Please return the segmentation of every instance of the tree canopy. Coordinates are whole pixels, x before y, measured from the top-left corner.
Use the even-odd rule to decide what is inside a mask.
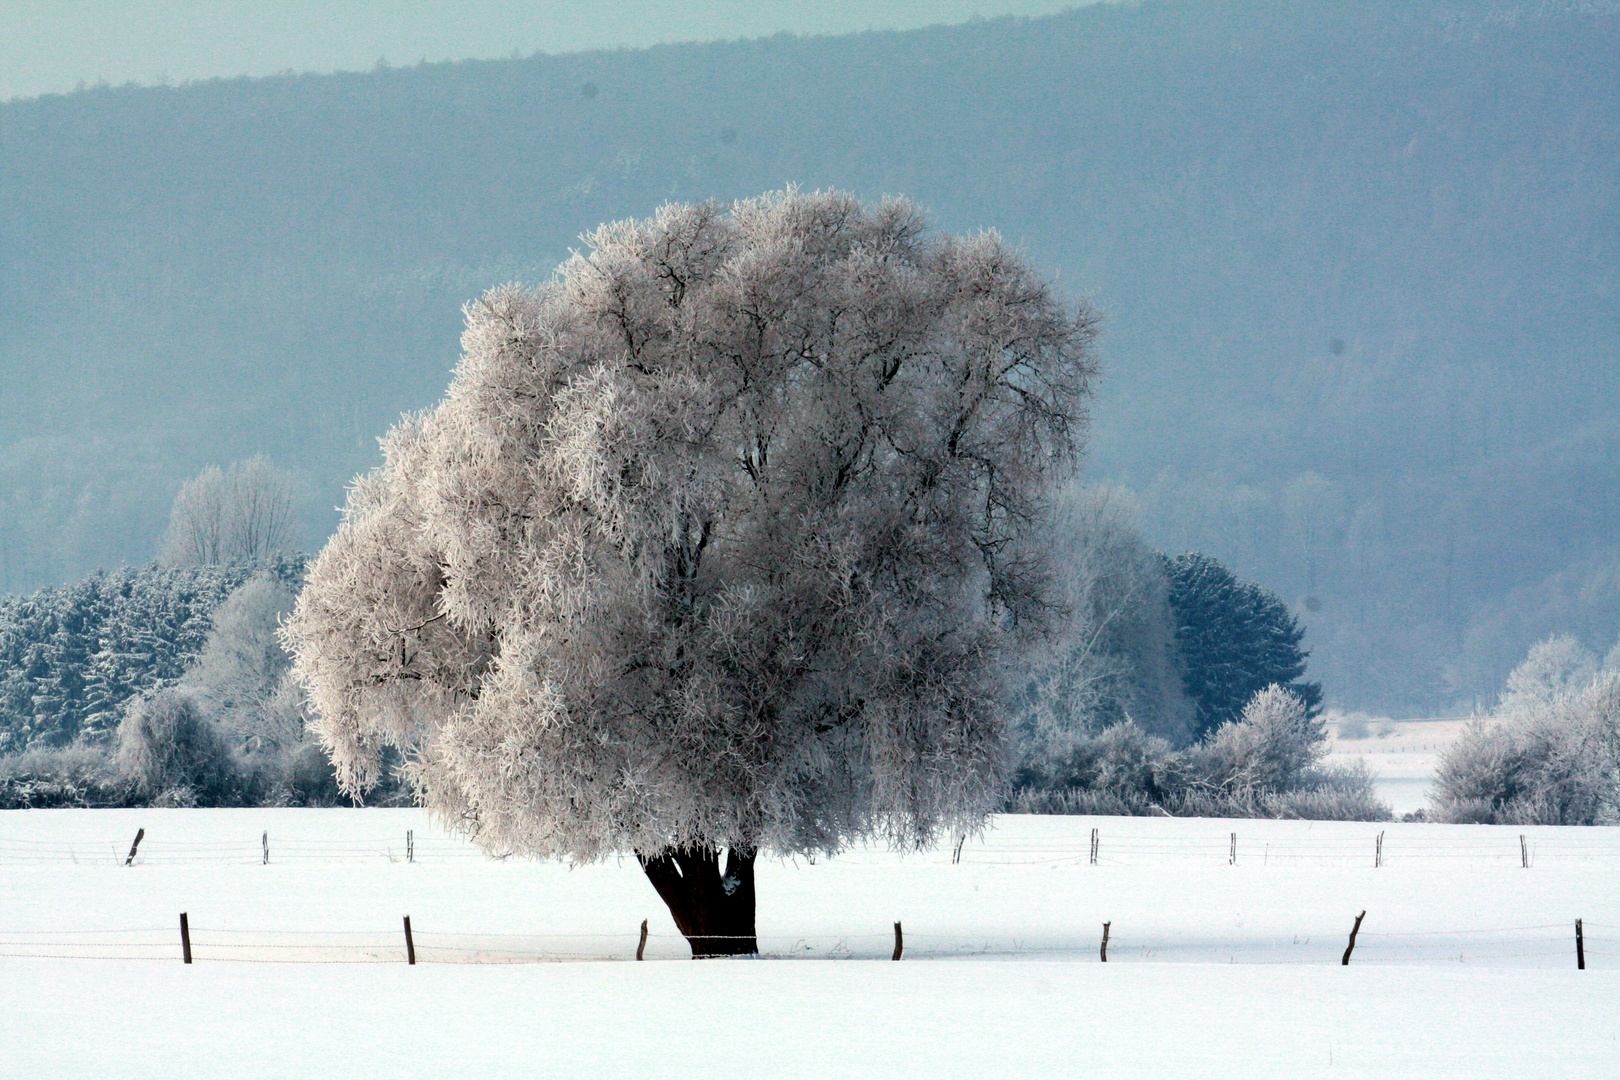
[[[896,199],[868,208],[847,194],[786,192],[730,206],[669,204],[653,218],[606,224],[541,288],[499,287],[468,307],[462,359],[443,403],[398,425],[384,440],[385,465],[354,485],[339,531],[316,561],[287,632],[339,772],[352,789],[374,781],[385,745],[401,747],[425,804],[490,850],[587,859],[630,849],[648,858],[717,851],[831,852],[866,834],[915,845],[992,809],[1002,765],[999,660],[1052,600],[1036,535],[1054,482],[1070,473],[1085,435],[1094,316],[1067,308],[996,235],[931,236],[915,208]]]

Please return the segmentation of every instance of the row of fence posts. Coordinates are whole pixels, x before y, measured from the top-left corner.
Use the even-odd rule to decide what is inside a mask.
[[[140,844],[144,837],[144,827],[138,830],[125,861],[125,866],[132,866]],[[270,865],[270,848],[267,830],[261,835],[261,845],[262,865]],[[414,830],[406,830],[406,861],[414,864]],[[961,845],[959,841],[957,852],[959,858]]]
[[[1097,865],[1099,860],[1100,840],[1099,829],[1095,827],[1091,829],[1088,865]],[[1375,868],[1382,868],[1385,832],[1381,830],[1375,837]],[[1238,856],[1236,831],[1229,834],[1229,865],[1236,865]],[[1530,866],[1526,834],[1520,834],[1521,866],[1526,869]],[[952,861],[959,862],[962,843],[959,839]],[[1269,862],[1269,843],[1265,847],[1264,861]]]
[[[179,914],[179,921],[183,963],[192,965],[193,959],[188,917],[186,911]],[[1341,966],[1349,966],[1366,910],[1356,914],[1349,936],[1347,946],[1342,955]],[[415,965],[417,961],[410,915],[404,915],[403,926],[407,965]],[[1584,936],[1582,919],[1576,918],[1574,923],[1577,970],[1585,970]],[[901,961],[904,951],[903,922],[895,921],[893,925],[894,943],[891,960]],[[649,922],[644,918],[640,925],[639,938],[635,956],[636,961],[643,961],[649,934]],[[1102,923],[1100,962],[1108,963],[1108,947],[1111,930],[1111,921]]]
[[[1088,860],[1089,865],[1098,865],[1100,848],[1100,829],[1093,827],[1090,836]],[[125,866],[132,866],[140,844],[144,837],[144,827],[137,832],[125,861]],[[1381,830],[1375,838],[1375,868],[1382,868],[1385,832]],[[414,830],[406,830],[405,858],[407,863],[414,863]],[[1232,831],[1229,835],[1229,865],[1236,865],[1238,856],[1237,833]],[[967,837],[963,833],[958,839],[952,851],[951,864],[959,864]],[[1526,834],[1519,834],[1522,868],[1529,868],[1530,864]],[[262,863],[267,866],[270,861],[270,848],[267,830],[261,835]],[[1269,843],[1265,848],[1264,861],[1269,862]]]

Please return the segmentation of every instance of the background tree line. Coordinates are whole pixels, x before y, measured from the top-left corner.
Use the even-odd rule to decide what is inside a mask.
[[[160,560],[149,566],[96,574],[76,585],[0,601],[0,806],[87,805],[208,805],[330,803],[340,800],[329,762],[304,727],[308,714],[277,633],[303,582],[307,557],[286,551],[293,502],[289,475],[261,457],[207,469],[185,484],[174,502]]]
[[[1274,596],[1204,555],[1162,556],[1145,543],[1128,491],[1099,485],[1074,491],[1058,520],[1052,543],[1063,571],[1064,620],[1055,634],[1008,673],[1009,808],[1022,812],[1106,813],[1376,819],[1388,816],[1364,772],[1323,766],[1329,736],[1319,715],[1320,687],[1302,680],[1306,657],[1299,623]],[[276,632],[303,581],[305,558],[268,547],[267,559],[200,564],[186,538],[208,521],[239,519],[196,491],[220,490],[223,477],[263,480],[251,503],[268,493],[288,505],[286,475],[260,460],[205,470],[176,498],[163,561],[0,602],[0,806],[333,803],[342,801],[330,763],[305,725],[311,716]],[[1620,821],[1620,648],[1601,659],[1565,633],[1538,642],[1509,676],[1499,697],[1440,758],[1429,816],[1438,821],[1514,824],[1599,824]],[[393,774],[373,797],[387,801],[407,797]],[[219,549],[241,552],[252,547],[226,527]]]
[[[285,533],[262,525],[283,520],[292,498],[286,474],[261,458],[200,472],[176,496],[160,562],[0,602],[0,801],[8,805],[207,805],[340,801],[331,766],[306,724],[311,715],[277,632],[303,582],[306,558],[284,552]],[[1074,489],[1049,538],[1061,573],[1063,617],[1054,634],[1007,672],[1011,806],[1022,810],[1370,816],[1377,812],[1364,785],[1314,769],[1325,741],[1318,684],[1306,682],[1302,629],[1280,600],[1204,555],[1162,556],[1142,538],[1129,492],[1105,486]],[[1256,761],[1287,758],[1295,764],[1253,780]],[[403,798],[399,777],[388,773],[375,799]]]

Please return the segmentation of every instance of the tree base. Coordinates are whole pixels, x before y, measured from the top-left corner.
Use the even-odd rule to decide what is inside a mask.
[[[728,850],[724,874],[720,872],[719,851],[711,846],[693,849],[664,851],[652,856],[636,853],[644,872],[669,909],[678,929],[687,938],[694,959],[758,954],[755,914],[754,852],[732,848]]]

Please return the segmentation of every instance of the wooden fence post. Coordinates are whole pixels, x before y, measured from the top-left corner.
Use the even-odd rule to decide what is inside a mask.
[[[193,960],[187,913],[183,912],[180,915],[180,929],[183,957],[183,963],[192,965]]]
[[[961,855],[966,838],[966,834],[960,834],[953,850],[952,861],[953,865],[960,863]]]
[[[125,864],[126,867],[131,866],[136,855],[138,847],[144,836],[144,828],[139,828],[130,849]]]
[[[1528,868],[1528,858],[1526,838],[1524,834],[1520,834],[1519,838],[1521,846],[1521,868]]]
[[[413,830],[407,830],[406,854],[408,863],[414,863],[414,834]]]
[[[1091,831],[1090,843],[1089,862],[1090,865],[1096,865],[1098,861],[1099,845],[1099,830],[1094,827]]]
[[[1381,830],[1377,837],[1375,852],[1375,868],[1381,867],[1382,863],[1382,850],[1385,832]]]
[[[266,830],[262,836],[262,865],[268,865],[269,858],[268,834]]]
[[[1582,924],[1582,920],[1578,918],[1575,921],[1575,933],[1577,960],[1577,964],[1578,970],[1584,970],[1585,966],[1584,949],[1584,941]]]
[[[416,956],[410,916],[406,914],[403,918],[404,932],[408,965],[416,965]]]
[[[636,952],[636,961],[644,961],[644,954],[648,936],[648,920],[643,918],[640,928],[640,936]]]
[[[1234,832],[1230,834],[1230,846],[1229,865],[1235,865],[1237,854],[1237,834]]]
[[[900,921],[897,921],[893,924],[894,928],[894,948],[891,960],[898,961],[902,958],[903,952],[903,942],[902,925]]]
[[[1341,960],[1342,966],[1348,966],[1355,945],[1358,931],[1366,912],[1364,909],[1355,919],[1354,924],[1349,936],[1349,942]]]
[[[1103,927],[1103,932],[1100,951],[1100,959],[1102,963],[1107,963],[1107,950],[1109,938],[1111,922],[1104,922]]]

